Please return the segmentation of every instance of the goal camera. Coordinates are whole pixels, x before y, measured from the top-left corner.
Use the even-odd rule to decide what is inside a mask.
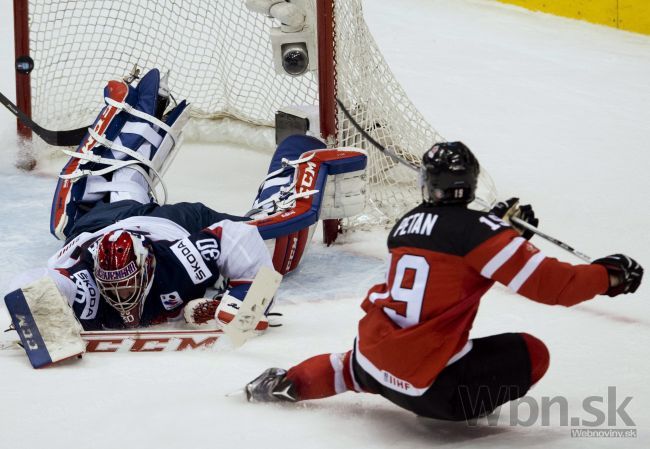
[[[276,73],[297,77],[303,75],[309,71],[315,71],[317,68],[317,49],[315,43],[315,33],[313,28],[306,26],[302,31],[296,32],[284,32],[278,27],[271,29],[271,38],[274,56],[274,64]]]
[[[281,51],[282,55],[282,66],[285,72],[290,75],[295,76],[301,75],[307,71],[309,67],[309,56],[306,45],[305,43],[291,43],[282,45]]]

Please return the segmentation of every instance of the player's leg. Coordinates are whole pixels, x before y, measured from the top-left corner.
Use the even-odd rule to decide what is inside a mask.
[[[325,398],[348,391],[363,391],[355,381],[352,375],[352,350],[345,353],[331,353],[318,355],[310,358],[293,367],[287,371],[280,368],[270,368],[248,384],[246,390],[248,400],[252,402],[294,402],[298,401]]]
[[[188,111],[184,100],[164,115],[165,103],[169,99],[168,91],[157,70],[153,69],[142,78],[136,87],[121,81],[110,81],[105,90],[105,106],[75,152],[66,152],[72,157],[62,170],[53,200],[51,218],[51,232],[57,237],[63,239],[70,236],[76,221],[92,210],[98,203],[116,203],[122,201],[133,201],[143,204],[158,201],[156,189],[161,177],[177,150],[180,133],[188,118]],[[166,196],[165,185],[161,183],[164,196]]]
[[[473,346],[470,352],[441,371],[432,386],[421,396],[409,396],[383,386],[369,375],[353,360],[355,379],[368,390],[379,393],[394,403],[421,416],[439,419],[457,421],[470,419],[489,414],[502,404],[524,396],[533,384],[540,380],[546,371],[549,363],[549,353],[543,342],[529,334],[517,333],[508,333],[472,340]]]
[[[195,203],[181,202],[174,204],[157,206],[145,215],[154,217],[165,218],[170,220],[181,226],[190,233],[194,233],[214,224],[224,220],[237,221],[248,221],[250,218],[242,216],[233,215],[216,211],[199,202]]]
[[[82,232],[94,232],[118,221],[135,216],[145,216],[163,218],[170,220],[182,227],[190,233],[198,232],[202,229],[222,220],[241,221],[251,220],[249,218],[218,212],[200,203],[188,203],[184,202],[161,206],[155,203],[142,204],[133,200],[123,200],[115,203],[109,203],[99,202],[87,213],[77,218],[69,229],[67,241],[71,240]]]
[[[246,386],[248,401],[259,402],[298,401],[328,397],[347,391],[365,392],[380,394],[395,404],[420,416],[446,420],[465,420],[490,413],[500,405],[523,396],[546,372],[549,362],[549,353],[543,342],[528,334],[502,334],[473,340],[473,349],[462,358],[446,367],[423,396],[409,396],[384,386],[378,382],[357,363],[352,351],[342,354],[323,354],[306,360],[288,371],[278,368],[272,368],[267,370]]]

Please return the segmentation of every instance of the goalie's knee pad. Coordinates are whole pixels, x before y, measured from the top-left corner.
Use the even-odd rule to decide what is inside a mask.
[[[63,151],[72,157],[63,168],[53,199],[50,226],[52,234],[61,239],[65,239],[76,220],[99,201],[112,202],[128,199],[144,203],[152,201],[164,204],[166,197],[166,187],[161,183],[164,196],[162,202],[157,198],[156,187],[178,149],[182,129],[190,117],[185,100],[163,116],[164,109],[159,107],[167,88],[157,69],[153,69],[144,76],[135,88],[123,81],[109,81],[104,91],[106,104],[75,152]]]
[[[275,269],[283,275],[296,269],[315,229],[315,225],[320,218],[340,218],[358,213],[362,210],[365,204],[365,180],[364,176],[367,159],[365,151],[353,148],[325,149],[325,144],[319,140],[308,136],[297,135],[288,137],[278,147],[270,165],[269,173],[260,188],[253,206],[258,211],[252,223],[257,226],[260,233],[270,247]]]

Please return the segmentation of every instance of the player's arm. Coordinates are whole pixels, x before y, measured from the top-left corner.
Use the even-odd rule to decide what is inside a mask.
[[[515,292],[535,301],[547,304],[570,306],[605,293],[609,285],[608,272],[600,265],[572,265],[546,256],[536,247],[512,229],[507,229],[478,246],[465,257],[468,263],[484,277],[494,280],[506,286]]]
[[[269,251],[256,228],[244,222],[236,222],[228,220],[222,220],[195,234],[190,237],[209,267],[214,267],[225,278],[230,280],[229,286],[231,290],[239,292],[246,288],[254,278],[259,270],[263,266],[273,267]]]
[[[228,220],[223,220],[189,237],[190,238],[211,270],[216,270],[228,281],[224,295],[217,301],[206,299],[199,299],[189,302],[184,311],[186,321],[192,324],[199,324],[215,317],[215,312],[219,321],[227,322],[236,314],[239,306],[248,292],[260,268],[265,266],[273,269],[273,264],[267,248],[259,233],[255,227],[243,222],[235,222]]]
[[[631,259],[624,256],[600,259],[591,264],[572,265],[544,255],[541,251],[527,240],[531,234],[522,234],[506,225],[495,234],[474,248],[466,257],[467,262],[483,276],[504,284],[512,290],[532,300],[546,304],[570,306],[590,299],[600,294],[614,295],[636,291],[644,270]],[[508,213],[515,202],[505,202],[505,206],[496,211],[502,217],[507,219]],[[531,223],[537,221],[531,208],[527,207],[524,219]],[[495,226],[500,223],[494,221]]]

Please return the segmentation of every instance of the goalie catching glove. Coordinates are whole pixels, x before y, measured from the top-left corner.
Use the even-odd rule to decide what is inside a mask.
[[[538,227],[539,221],[537,217],[536,217],[531,205],[519,205],[519,199],[514,197],[504,201],[498,202],[490,211],[491,214],[496,216],[507,222],[527,240],[528,240],[533,236],[533,232],[516,225],[516,224],[511,221],[511,218],[517,218],[529,224],[534,227]]]
[[[241,301],[227,294],[223,296],[214,298],[201,298],[190,301],[184,308],[184,319],[190,325],[197,328],[208,327],[215,327],[219,329],[231,322],[234,317],[238,312]],[[265,315],[255,326],[255,332],[263,332],[269,327],[269,323]]]

